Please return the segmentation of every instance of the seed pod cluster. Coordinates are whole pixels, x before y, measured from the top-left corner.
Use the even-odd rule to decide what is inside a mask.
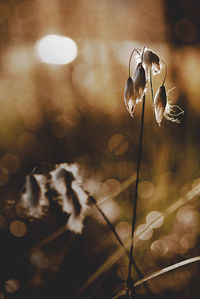
[[[133,52],[135,51],[135,48],[131,54],[129,61],[129,76],[127,80],[126,81],[124,89],[124,98],[125,106],[132,117],[135,110],[136,105],[141,99],[144,93],[146,83],[146,79],[144,67],[143,68],[142,62],[139,62],[134,70],[132,78],[131,79],[130,72],[130,64]]]
[[[49,205],[48,196],[48,192],[52,193],[52,199],[56,200],[61,206],[63,211],[68,214],[68,219],[66,224],[66,228],[75,233],[81,233],[84,226],[83,222],[85,217],[85,214],[88,208],[88,194],[83,187],[82,180],[78,173],[78,166],[76,163],[70,164],[62,163],[54,166],[54,170],[50,171],[47,176],[40,174],[33,174],[27,178],[25,192],[22,194],[20,203],[23,208],[25,213],[29,216],[36,218],[42,217],[45,213],[45,211]]]
[[[180,107],[176,105],[171,105],[168,100],[166,90],[164,85],[165,83],[167,72],[167,67],[164,61],[160,60],[159,56],[146,46],[141,50],[134,49],[131,54],[129,60],[129,76],[125,84],[124,93],[124,100],[126,108],[132,117],[136,107],[137,103],[141,101],[144,95],[146,87],[147,82],[150,81],[151,92],[152,96],[154,111],[156,120],[159,126],[160,126],[163,118],[177,123],[180,121],[175,117],[184,113]],[[161,66],[165,68],[165,73],[163,81],[161,85],[158,89],[154,98],[152,75],[154,75],[161,71]],[[136,65],[132,78],[130,75],[130,68],[132,56],[135,51],[139,56],[139,61]],[[175,108],[178,109],[178,113],[175,113]]]

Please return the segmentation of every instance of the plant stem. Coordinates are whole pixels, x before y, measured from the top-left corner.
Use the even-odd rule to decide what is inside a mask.
[[[153,89],[152,76],[152,71],[150,68],[150,85],[151,89],[152,101],[154,105],[154,96]]]
[[[131,242],[130,253],[129,257],[129,261],[128,276],[127,280],[128,294],[130,293],[129,291],[131,290],[131,298],[135,297],[134,296],[134,293],[133,280],[131,280],[131,269],[133,257],[134,237],[135,228],[136,220],[137,204],[138,186],[139,182],[140,166],[141,162],[142,146],[143,133],[144,121],[145,100],[145,93],[143,97],[143,102],[141,120],[140,130],[139,141],[138,153],[137,166],[137,172],[136,177],[135,190],[133,208],[132,227]]]
[[[108,226],[111,230],[119,244],[124,250],[125,253],[129,258],[129,254],[124,245],[121,239],[117,233],[113,225],[105,214],[102,210],[97,204],[95,199],[91,196],[89,198],[91,202],[95,205],[96,209],[97,209],[104,219]],[[134,260],[132,256],[131,255],[132,264],[135,268],[139,276],[143,278],[144,277],[142,273]],[[148,294],[150,294],[151,293],[149,289],[147,284],[144,284],[144,286]]]

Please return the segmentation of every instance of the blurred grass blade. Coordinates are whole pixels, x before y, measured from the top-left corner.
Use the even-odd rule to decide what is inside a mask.
[[[164,268],[148,275],[144,277],[145,278],[139,280],[134,283],[134,287],[141,285],[141,284],[161,275],[169,272],[184,266],[187,265],[197,262],[200,262],[200,256],[195,256],[197,257],[190,258],[186,260],[179,262],[170,266]],[[126,290],[128,289],[125,289],[121,291],[116,295],[111,299],[116,299],[126,294]]]
[[[135,173],[131,176],[125,181],[117,187],[110,193],[106,196],[100,201],[99,202],[97,201],[98,206],[100,206],[102,205],[109,200],[113,199],[118,196],[118,195],[129,187],[136,179],[136,173]],[[90,210],[87,214],[89,215],[95,211],[96,210],[95,206],[94,208]]]
[[[200,260],[200,256],[195,256],[197,257],[190,258],[186,260],[179,262],[170,266],[164,268],[153,273],[148,275],[142,279],[139,280],[134,283],[134,286],[137,286],[143,283],[161,275],[170,271],[177,269],[181,267],[195,262],[199,262]]]
[[[179,208],[185,204],[189,201],[196,199],[200,194],[200,184],[199,184],[191,190],[185,194],[185,196],[179,199],[165,210],[162,215],[156,218],[150,223],[146,226],[144,230],[143,230],[139,233],[133,238],[137,238],[147,230],[153,224],[163,215],[166,217],[170,215],[176,211]],[[124,250],[120,247],[114,254],[109,257],[106,261],[86,282],[81,288],[78,293],[80,293],[84,290],[101,275],[106,271],[110,269],[113,264],[118,261],[120,257],[124,256]],[[125,248],[129,248],[130,246],[130,241],[129,241],[124,244]]]

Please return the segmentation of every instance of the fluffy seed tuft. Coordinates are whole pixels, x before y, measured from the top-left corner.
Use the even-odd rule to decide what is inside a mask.
[[[62,163],[64,164],[57,165],[55,170],[50,172],[51,178],[51,187],[55,189],[58,194],[58,198],[62,200],[63,203],[62,206],[63,211],[70,215],[66,226],[70,230],[76,233],[81,233],[83,228],[83,221],[85,217],[85,213],[88,207],[87,203],[88,195],[84,191],[81,185],[81,180],[78,174],[78,168],[76,164],[72,164]]]
[[[42,175],[38,174],[34,174],[28,179],[27,177],[27,182],[26,186],[25,193],[23,193],[21,198],[22,200],[21,202],[23,207],[24,207],[28,215],[33,217],[38,218],[44,215],[44,213],[43,208],[47,206],[48,206],[48,201],[45,195],[46,193],[46,177]]]

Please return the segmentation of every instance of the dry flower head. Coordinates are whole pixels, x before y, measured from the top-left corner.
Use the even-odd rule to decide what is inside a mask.
[[[126,108],[132,117],[136,107],[137,103],[141,101],[143,97],[146,92],[146,83],[150,80],[154,111],[156,120],[159,126],[160,126],[163,118],[178,123],[181,121],[176,117],[185,112],[177,105],[172,105],[168,100],[166,90],[164,85],[165,83],[167,72],[167,66],[164,61],[160,60],[159,56],[146,46],[143,49],[143,50],[133,49],[129,59],[129,76],[126,82],[124,90],[124,100]],[[160,73],[162,67],[165,66],[165,73],[163,81],[161,85],[158,89],[154,98],[153,94],[153,88],[152,77],[156,74]],[[134,70],[132,78],[131,79],[130,73],[131,61],[134,51],[138,55],[135,57],[137,64]],[[176,114],[176,109],[178,111]]]

